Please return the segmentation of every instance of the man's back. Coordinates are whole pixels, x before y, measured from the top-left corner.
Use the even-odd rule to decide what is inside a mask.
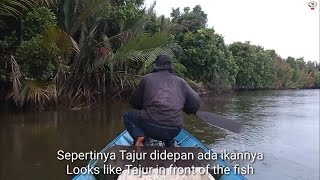
[[[198,94],[182,79],[172,74],[173,70],[171,63],[171,57],[164,55],[159,55],[156,59],[154,65],[153,73],[147,75],[143,77],[131,98],[130,103],[135,109],[142,110],[138,112],[134,111],[124,113],[123,120],[126,128],[133,139],[135,146],[143,146],[144,144],[145,137],[156,139],[164,142],[166,147],[170,147],[174,145],[174,139],[181,131],[183,123],[183,116],[182,111],[189,113],[196,113],[200,107],[201,100]]]
[[[201,100],[197,93],[193,91],[189,85],[182,79],[174,75],[167,70],[163,70],[146,75],[140,82],[138,87],[134,93],[131,99],[130,103],[136,108],[142,110],[140,114],[141,118],[146,121],[152,123],[160,125],[177,127],[181,127],[183,124],[183,116],[182,112],[183,110],[188,113],[195,113],[199,109]]]

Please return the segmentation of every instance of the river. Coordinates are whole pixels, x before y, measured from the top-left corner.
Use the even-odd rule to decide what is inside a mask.
[[[260,152],[264,154],[264,160],[251,163],[247,161],[237,161],[241,165],[250,164],[254,169],[254,175],[245,175],[249,179],[257,180],[278,179],[295,179],[308,180],[319,179],[319,90],[284,90],[280,91],[259,91],[235,93],[224,97],[205,99],[203,109],[209,111],[217,113],[244,123],[244,130],[238,135],[209,126],[194,116],[185,116],[185,128],[217,152],[224,150],[235,152]],[[70,152],[81,152],[98,151],[125,129],[121,121],[121,114],[128,110],[129,106],[126,102],[119,101],[111,103],[100,103],[92,110],[63,110],[35,113],[36,112],[22,113],[9,111],[2,107],[0,113],[0,180],[13,180],[17,179],[32,180],[47,179],[45,180],[71,179],[71,175],[66,175],[66,165],[76,166],[85,165],[86,162],[77,162],[73,163],[57,160],[57,151],[61,149]]]

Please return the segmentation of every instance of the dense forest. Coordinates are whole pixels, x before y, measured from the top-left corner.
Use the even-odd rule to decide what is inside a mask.
[[[214,28],[207,25],[207,16],[200,6],[191,7],[172,9],[171,17],[157,16],[154,11],[155,3],[150,7],[146,7],[143,0],[0,0],[0,101],[12,102],[18,106],[29,105],[36,107],[41,107],[59,104],[71,107],[94,103],[97,96],[114,97],[128,95],[142,76],[152,71],[154,58],[160,54],[170,55],[173,59],[176,74],[184,78],[195,88],[199,91],[209,90],[213,92],[220,93],[231,90],[306,88],[318,88],[320,84],[320,67],[318,63],[311,61],[307,61],[302,57],[280,57],[275,50],[268,50],[248,42],[235,42],[231,44],[226,44],[222,35],[217,33]]]

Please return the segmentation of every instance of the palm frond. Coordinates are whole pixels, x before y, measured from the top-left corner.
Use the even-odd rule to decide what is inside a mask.
[[[21,84],[20,80],[21,74],[19,67],[16,61],[14,56],[11,56],[10,60],[11,62],[11,70],[12,82],[12,86],[13,84],[11,95],[10,95],[13,99],[15,103],[18,103],[19,101],[19,93],[21,89]]]
[[[113,64],[113,65],[120,64],[131,61],[138,61],[142,62],[146,61],[152,51],[156,52],[160,50],[156,48],[160,48],[165,46],[171,42],[171,38],[169,34],[165,33],[160,33],[152,35],[146,34],[145,34],[141,36],[134,38],[126,44],[125,44],[119,49],[114,53],[112,53],[108,54],[97,61],[89,71],[90,72],[92,72],[103,67],[104,65],[108,65]],[[169,50],[163,50],[168,48],[166,48],[161,48],[164,52]]]
[[[54,43],[57,47],[63,51],[63,53],[69,53],[73,51],[79,53],[80,49],[78,45],[74,40],[74,39],[61,29],[55,25],[49,24],[47,28],[45,30],[43,34],[43,45],[48,49],[50,49],[52,47],[52,43]]]
[[[39,5],[46,6],[48,7],[59,3],[61,1],[59,0],[35,0]]]
[[[25,10],[26,10],[31,7],[32,7],[33,4],[35,4],[37,3],[33,0],[24,0],[20,1],[16,0],[0,0],[0,16],[11,17],[13,17],[17,18],[22,15],[22,11]]]
[[[22,105],[26,103],[33,103],[41,105],[43,105],[49,102],[57,99],[57,93],[56,86],[53,84],[48,84],[37,81],[29,80],[24,80],[23,83],[23,87],[20,93],[18,98],[19,100],[19,105]]]
[[[135,54],[137,51],[141,51],[152,50],[156,48],[165,46],[171,42],[171,37],[169,34],[165,33],[157,33],[159,34],[150,35],[146,34],[134,38],[126,44],[125,44],[119,49],[118,49],[113,58],[113,62],[118,63],[124,61],[129,58],[131,54]]]
[[[31,103],[38,104],[42,105],[53,100],[57,100],[57,93],[56,86],[53,84],[44,83],[39,81],[31,80],[21,80],[21,73],[18,65],[13,55],[10,59],[11,63],[11,70],[12,82],[13,88],[12,86],[12,91],[9,96],[9,98],[12,98],[15,103],[20,106],[21,106],[26,103]]]
[[[148,21],[155,12],[154,9],[156,5],[156,1],[154,1],[150,6],[147,10],[146,8],[146,13],[143,14],[142,18],[139,19],[137,23],[135,23],[135,25],[131,28],[134,35],[135,36],[139,36],[144,33],[145,27]]]
[[[166,33],[158,33],[153,35],[145,34],[144,34],[133,39],[119,49],[118,52],[123,52],[125,53],[130,51],[133,50],[137,51],[142,50],[155,48],[161,46],[163,46],[171,42],[171,38],[170,34]]]
[[[124,89],[127,84],[130,87],[134,87],[138,82],[141,77],[140,75],[128,74],[124,71],[117,71],[115,72],[109,72],[107,73],[111,76],[112,74],[113,79],[110,80],[112,80],[114,84],[120,84],[121,89]]]
[[[78,31],[82,28],[79,28],[90,18],[88,17],[92,17],[98,14],[103,10],[106,10],[109,6],[109,1],[107,0],[65,0],[63,4],[63,7],[65,19],[65,27],[67,32],[72,36]]]
[[[169,18],[167,18],[163,15],[161,16],[156,20],[159,21],[160,25],[160,32],[172,32],[173,30],[177,25],[177,24],[171,22]]]
[[[19,18],[27,11],[31,8],[37,6],[35,5],[50,6],[56,4],[60,0],[0,0],[0,17],[5,19],[0,19],[0,27],[4,27],[4,21],[5,21],[7,17],[12,17],[17,19]]]
[[[149,9],[144,8],[146,12],[143,14],[141,18],[137,20],[133,26],[129,29],[122,31],[118,34],[115,35],[111,37],[109,37],[109,40],[119,39],[123,44],[125,44],[131,40],[133,38],[141,36],[144,33],[146,24],[147,24],[148,20],[154,14],[155,2],[148,8]]]
[[[143,59],[143,65],[141,69],[138,72],[139,75],[145,74],[151,71],[153,67],[153,64],[157,56],[162,55],[167,55],[174,59],[174,53],[170,47],[158,47],[160,48],[156,48],[150,51],[146,51],[142,53],[140,53],[132,54],[132,58],[138,61],[142,59]]]

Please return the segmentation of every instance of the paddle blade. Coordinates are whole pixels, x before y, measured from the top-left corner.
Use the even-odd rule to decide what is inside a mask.
[[[207,123],[216,127],[224,129],[237,133],[241,132],[241,130],[243,126],[243,124],[226,118],[224,117],[210,112],[198,111],[196,114],[198,117]]]

